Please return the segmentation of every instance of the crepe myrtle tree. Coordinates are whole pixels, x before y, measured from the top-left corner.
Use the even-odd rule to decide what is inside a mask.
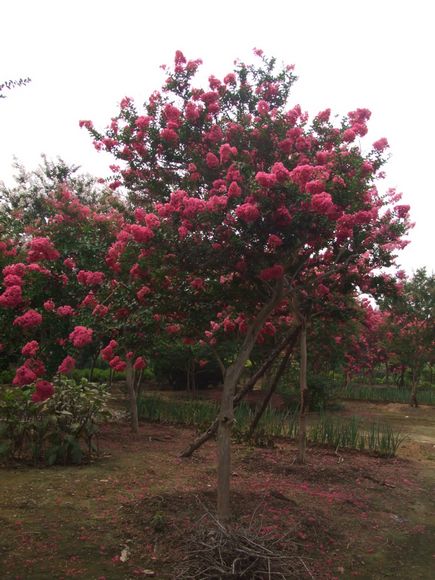
[[[292,66],[280,66],[257,50],[258,66],[236,62],[234,70],[220,80],[210,75],[208,88],[196,88],[193,79],[201,61],[188,61],[179,50],[161,91],[155,91],[140,110],[129,97],[122,99],[119,111],[104,131],[97,131],[90,121],[80,121],[90,132],[96,148],[110,152],[116,157],[110,188],[125,187],[135,218],[123,227],[109,252],[109,264],[115,273],[129,270],[145,272],[138,278],[132,277],[129,284],[146,286],[144,301],[161,294],[160,307],[171,313],[168,332],[183,332],[202,307],[202,316],[195,325],[198,334],[219,352],[219,337],[226,332],[238,333],[236,357],[226,366],[218,428],[218,515],[223,522],[230,517],[230,444],[233,421],[233,398],[241,375],[259,335],[272,324],[284,300],[301,326],[301,392],[306,394],[306,327],[312,294],[329,294],[333,285],[348,293],[357,287],[366,292],[372,289],[375,269],[392,264],[394,251],[404,245],[402,238],[408,227],[408,206],[399,205],[400,196],[393,191],[379,194],[374,182],[385,160],[386,139],[380,139],[364,153],[359,142],[366,133],[370,113],[366,108],[353,111],[334,124],[327,108],[310,121],[299,105],[289,106],[289,94],[295,79]],[[164,294],[170,299],[164,306]]]
[[[418,406],[417,389],[423,368],[426,364],[430,365],[433,360],[433,349],[435,338],[433,318],[434,317],[435,279],[433,274],[426,273],[426,269],[421,268],[408,278],[404,272],[400,272],[397,281],[397,291],[395,295],[386,298],[380,303],[384,317],[381,327],[381,345],[387,351],[393,365],[400,368],[402,387],[406,369],[411,370],[411,387],[410,406]]]
[[[13,225],[0,235],[0,318],[1,322],[0,341],[3,346],[3,354],[17,367],[13,384],[20,387],[48,380],[57,372],[68,373],[74,368],[76,359],[85,350],[90,357],[98,350],[97,322],[106,314],[108,309],[93,297],[102,287],[110,283],[106,274],[104,258],[108,248],[120,226],[121,215],[116,209],[102,211],[84,204],[65,186],[61,186],[44,198],[44,215],[31,226],[20,227]],[[20,216],[10,215],[9,226],[13,220],[20,222]]]

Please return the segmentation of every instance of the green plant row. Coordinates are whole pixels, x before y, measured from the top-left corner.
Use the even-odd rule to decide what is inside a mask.
[[[345,420],[321,413],[317,422],[308,427],[307,435],[309,442],[318,445],[327,445],[336,448],[352,449],[374,453],[384,457],[394,457],[398,449],[404,440],[403,434],[392,429],[388,424],[373,423],[365,427],[358,418],[354,417]],[[138,405],[139,417],[144,420],[172,424],[192,426],[202,430],[206,428],[215,418],[218,412],[218,405],[212,402],[196,401],[172,401],[152,396],[140,398]],[[255,443],[268,445],[277,437],[297,439],[299,427],[298,418],[298,412],[290,411],[285,412],[268,408],[264,414],[253,438]],[[234,437],[239,440],[246,440],[248,431],[255,412],[252,408],[242,403],[235,410],[235,420]]]
[[[377,387],[353,386],[349,388],[336,389],[333,396],[339,399],[356,400],[379,402],[386,402],[409,403],[411,395],[410,389],[391,387]],[[420,404],[431,405],[435,405],[435,389],[418,389],[417,394],[417,399]]]

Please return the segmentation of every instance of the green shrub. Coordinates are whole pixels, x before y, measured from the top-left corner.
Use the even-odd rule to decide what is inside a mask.
[[[9,385],[11,384],[15,374],[15,372],[11,370],[2,370],[4,371],[0,371],[0,385]]]
[[[31,399],[33,388],[7,388],[0,395],[0,457],[4,460],[31,461],[35,464],[80,463],[95,450],[94,441],[98,431],[98,423],[107,415],[106,404],[108,394],[106,386],[91,383],[85,378],[79,382],[59,376],[55,381],[55,391],[52,397],[41,403],[33,403]]]

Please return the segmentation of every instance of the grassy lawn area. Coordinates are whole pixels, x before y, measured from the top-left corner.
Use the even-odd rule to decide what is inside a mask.
[[[36,469],[21,467],[2,469],[0,499],[0,550],[4,579],[82,578],[87,579],[125,579],[138,577],[173,578],[182,571],[191,531],[206,523],[208,513],[214,510],[215,460],[215,443],[209,442],[191,459],[180,459],[177,454],[194,435],[190,429],[143,423],[139,435],[132,436],[127,425],[120,423],[105,426],[100,443],[102,455],[98,461],[85,466]],[[299,573],[299,578],[432,578],[435,553],[435,464],[432,444],[409,441],[399,458],[387,460],[353,452],[335,452],[329,449],[311,448],[308,453],[308,465],[298,466],[294,463],[295,447],[281,442],[273,449],[263,449],[235,445],[233,469],[233,503],[238,524],[248,526],[254,520],[259,532],[279,539],[288,534],[295,560],[308,569]]]

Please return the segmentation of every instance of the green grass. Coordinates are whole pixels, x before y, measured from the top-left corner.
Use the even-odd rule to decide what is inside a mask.
[[[385,457],[393,457],[404,440],[403,433],[393,430],[388,424],[374,423],[365,426],[358,417],[347,419],[337,418],[327,414],[321,414],[315,422],[308,427],[307,433],[308,441],[316,445],[327,445],[335,448],[352,449],[370,452]],[[202,430],[206,429],[213,421],[217,415],[219,408],[217,403],[204,401],[168,400],[153,396],[148,396],[140,399],[138,403],[138,410],[140,419],[168,424],[172,424],[192,426]],[[267,408],[254,435],[253,442],[260,444],[268,444],[276,437],[296,439],[298,435],[298,412],[292,411],[285,412]],[[234,437],[239,440],[246,440],[249,427],[256,410],[243,403],[235,409],[235,418]]]
[[[334,395],[337,399],[358,400],[373,402],[384,402],[409,403],[411,395],[410,389],[402,388],[388,387],[353,386],[349,388],[342,388],[334,390]],[[417,399],[420,404],[435,405],[435,389],[419,389],[417,392]]]

